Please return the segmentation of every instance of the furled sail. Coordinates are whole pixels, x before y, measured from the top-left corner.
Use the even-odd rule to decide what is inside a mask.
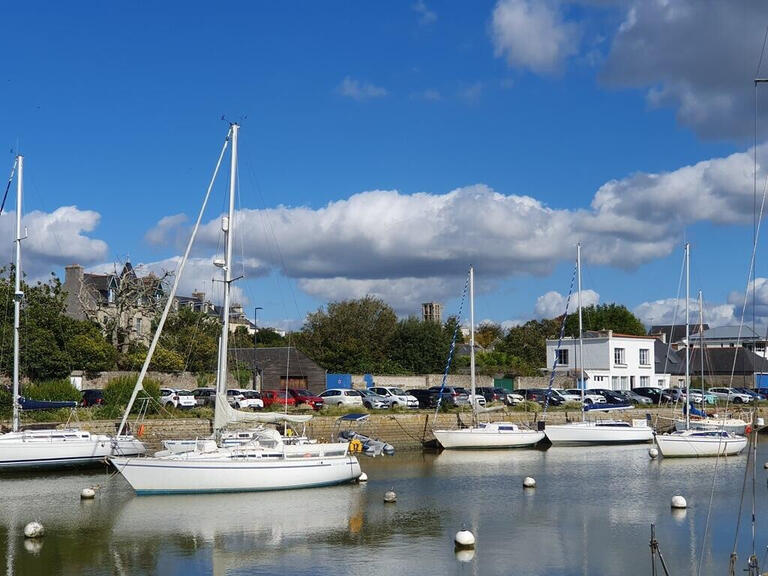
[[[230,424],[239,422],[276,423],[288,422],[289,423],[304,423],[312,419],[312,415],[290,415],[279,412],[247,412],[234,409],[228,402],[225,396],[221,394],[217,394],[215,405],[214,430],[220,430]]]

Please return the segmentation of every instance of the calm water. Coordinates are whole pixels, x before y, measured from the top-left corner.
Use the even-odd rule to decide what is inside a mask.
[[[0,568],[10,575],[85,574],[237,575],[254,574],[362,574],[368,576],[398,574],[460,574],[581,575],[650,574],[649,529],[654,521],[661,549],[673,575],[694,575],[702,544],[705,550],[702,574],[725,574],[733,541],[746,455],[719,461],[709,536],[703,541],[715,463],[714,459],[650,461],[646,446],[553,448],[546,451],[445,452],[440,455],[403,454],[392,458],[361,459],[370,480],[367,485],[237,495],[165,496],[136,497],[121,477],[95,472],[0,477]],[[768,458],[765,444],[758,453],[758,551],[768,545],[768,489],[763,464]],[[469,562],[460,562],[454,554],[452,536],[464,522],[479,538],[476,553]],[[41,542],[23,541],[23,525],[32,519],[43,521],[48,533]],[[744,510],[739,573],[750,548],[748,510]],[[675,493],[685,494],[689,510],[673,515],[668,504]],[[80,502],[81,488],[99,483],[96,501]],[[396,505],[383,505],[383,493],[393,486],[399,496]],[[535,476],[538,488],[530,492],[521,489],[522,477]]]

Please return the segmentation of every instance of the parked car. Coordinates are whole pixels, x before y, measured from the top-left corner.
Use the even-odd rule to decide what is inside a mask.
[[[489,403],[497,401],[502,402],[506,393],[504,389],[492,387],[476,387],[476,393],[482,395],[487,403]]]
[[[672,402],[679,402],[685,399],[685,389],[677,386],[675,386],[664,390],[670,397]]]
[[[606,401],[605,397],[596,392],[592,389],[588,389],[584,391],[584,404],[589,405],[593,403],[605,403]],[[578,400],[576,401],[581,401],[581,389],[569,389],[565,390],[566,393],[571,394],[578,396]]]
[[[275,404],[292,406],[296,406],[296,401],[293,396],[292,396],[283,389],[279,390],[261,390],[261,398],[265,408]]]
[[[363,399],[361,395],[357,390],[340,388],[333,388],[325,390],[318,396],[323,399],[326,406],[363,406]]]
[[[436,394],[430,390],[421,388],[422,389],[410,389],[406,390],[406,393],[417,398],[419,408],[431,408],[435,407],[436,403]]]
[[[638,394],[649,398],[653,404],[657,404],[669,402],[672,400],[671,396],[660,388],[656,387],[637,387],[632,390]]]
[[[80,406],[87,407],[96,405],[100,405],[104,403],[103,392],[101,389],[86,389],[82,391],[82,397],[80,402]]]
[[[227,392],[227,397],[228,401],[234,408],[241,409],[249,409],[256,410],[264,408],[264,403],[262,399],[246,393],[253,392],[253,391],[237,389],[229,389]]]
[[[653,401],[649,398],[638,393],[633,390],[627,390],[623,392],[627,399],[634,404],[645,405],[652,405]]]
[[[363,404],[366,408],[373,409],[389,409],[392,403],[390,399],[374,392],[370,389],[361,390],[357,390],[362,397]]]
[[[751,396],[753,400],[757,399],[758,401],[762,401],[766,399],[766,396],[759,392],[753,389],[744,387],[734,387],[734,390]]]
[[[470,390],[462,387],[455,387],[456,391],[460,394],[466,394],[467,398],[467,402],[471,405],[474,405],[483,407],[486,405],[486,401],[483,395],[476,393],[473,398]]]
[[[190,408],[198,406],[196,400],[191,391],[185,390],[179,390],[171,388],[160,388],[160,401],[163,406],[177,408]]]
[[[593,393],[599,394],[604,397],[607,404],[622,404],[627,402],[630,400],[628,398],[622,395],[623,391],[604,389],[599,389],[593,388],[589,390]]]
[[[288,391],[291,396],[295,399],[297,405],[305,404],[315,410],[320,410],[324,404],[324,400],[317,395],[305,389],[299,389],[289,388]]]
[[[515,391],[508,391],[504,398],[504,403],[508,406],[513,406],[525,401],[524,396],[520,394]]]
[[[557,391],[553,390],[533,388],[534,389],[520,389],[516,390],[517,393],[524,396],[525,400],[534,401],[542,405],[544,405],[548,397],[550,398],[548,404],[552,406],[559,406],[566,402],[565,400]]]
[[[213,388],[205,387],[207,388],[199,388],[192,391],[193,396],[198,406],[215,406],[216,390]]]
[[[435,393],[436,397],[436,402],[439,398],[441,403],[450,406],[456,406],[468,404],[468,396],[465,391],[459,392],[455,387],[449,386],[434,386],[429,388],[430,391]]]
[[[738,392],[735,389],[726,387],[717,387],[715,388],[710,388],[707,392],[718,398],[719,401],[728,401],[737,404],[744,403],[748,403],[752,401],[752,397],[750,395]]]
[[[398,406],[413,408],[418,408],[419,404],[417,398],[408,394],[403,390],[397,387],[381,386],[370,387],[371,391],[381,396],[385,397],[391,401],[391,407]]]

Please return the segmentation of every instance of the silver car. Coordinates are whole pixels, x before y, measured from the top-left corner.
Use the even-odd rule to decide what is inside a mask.
[[[361,389],[356,391],[362,396],[364,407],[371,409],[389,409],[392,403],[388,398],[376,393],[369,389]]]

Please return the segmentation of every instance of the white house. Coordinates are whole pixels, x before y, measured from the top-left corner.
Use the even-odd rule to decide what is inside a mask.
[[[656,339],[652,337],[617,334],[610,331],[585,332],[583,336],[583,361],[586,384],[586,388],[603,388],[617,390],[626,390],[638,387],[656,386],[660,377],[655,375],[654,346]],[[564,338],[559,349],[557,348],[558,340],[546,340],[547,369],[551,370],[557,353],[556,372],[569,372],[578,378],[581,367],[579,365],[579,339],[570,337]]]

